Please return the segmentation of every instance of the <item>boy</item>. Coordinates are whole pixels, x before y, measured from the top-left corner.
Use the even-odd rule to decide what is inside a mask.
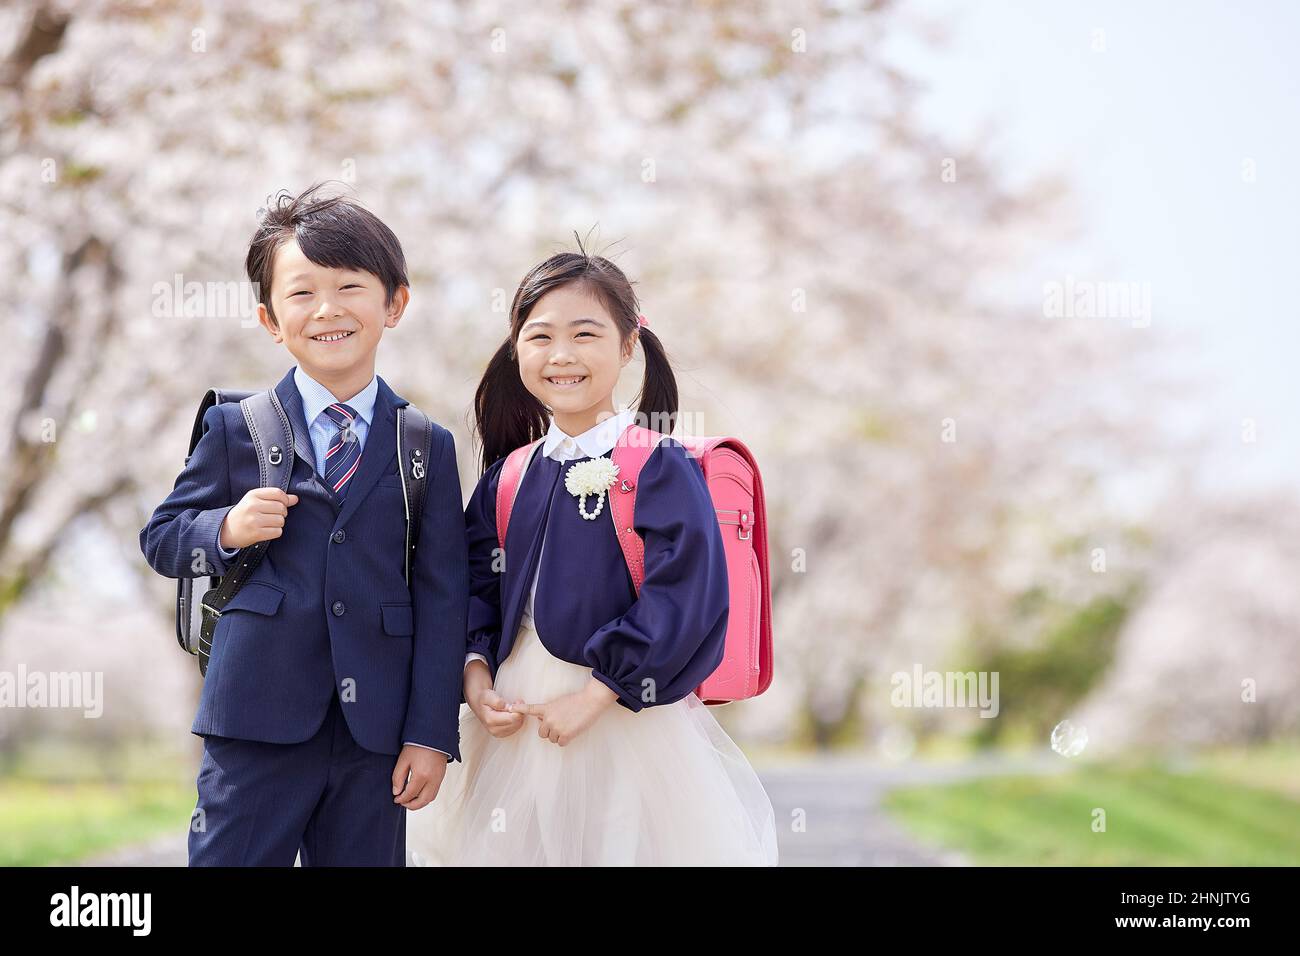
[[[459,759],[458,723],[468,594],[465,528],[453,437],[434,423],[422,524],[408,591],[403,572],[406,535],[403,489],[396,454],[396,407],[407,405],[375,372],[375,355],[383,330],[397,325],[410,298],[404,255],[393,232],[364,207],[344,197],[320,198],[314,186],[297,198],[281,192],[250,242],[246,271],[259,290],[258,321],[299,363],[274,387],[292,428],[295,458],[288,492],[259,486],[258,456],[238,402],[219,403],[205,414],[203,434],[173,490],[140,533],[141,548],[154,570],[170,578],[225,573],[240,549],[270,539],[264,558],[219,616],[193,733],[204,738],[196,814],[189,833],[189,865],[292,865],[300,852],[302,865],[405,865],[406,813],[434,800],[450,760]]]

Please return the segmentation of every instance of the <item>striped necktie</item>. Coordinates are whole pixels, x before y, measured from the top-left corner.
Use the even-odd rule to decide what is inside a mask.
[[[325,408],[324,412],[339,429],[338,434],[334,437],[326,454],[325,469],[325,481],[339,498],[345,498],[349,482],[357,470],[361,454],[361,444],[353,425],[357,414],[354,409],[344,403],[335,403]]]

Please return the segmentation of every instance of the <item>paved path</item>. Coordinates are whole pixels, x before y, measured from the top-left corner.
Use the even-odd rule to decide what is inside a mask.
[[[776,814],[782,866],[816,866],[969,865],[969,861],[958,853],[931,849],[916,842],[879,807],[882,796],[894,787],[954,781],[992,775],[1051,773],[1069,769],[1069,761],[1047,752],[1036,756],[1015,758],[1001,755],[939,764],[918,762],[892,763],[858,757],[821,757],[758,768],[759,775],[771,799]],[[92,858],[85,865],[126,866],[186,866],[185,833]],[[795,810],[802,811],[803,829],[797,833],[793,824]]]
[[[970,861],[957,852],[929,848],[917,842],[881,808],[881,798],[895,787],[952,782],[984,776],[1059,772],[1069,768],[1069,762],[1053,754],[1016,758],[997,756],[939,764],[915,762],[894,763],[855,757],[824,757],[758,770],[776,813],[782,866],[890,866],[969,865]],[[794,825],[796,810],[802,810],[803,830],[798,833]]]

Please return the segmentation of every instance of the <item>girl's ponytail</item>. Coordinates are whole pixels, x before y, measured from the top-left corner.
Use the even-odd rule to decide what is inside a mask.
[[[644,352],[644,379],[638,402],[638,412],[643,426],[667,435],[672,432],[679,408],[679,395],[676,380],[666,353],[660,340],[647,326],[642,325],[639,330],[639,338]]]
[[[486,472],[489,467],[515,449],[531,442],[545,433],[548,423],[546,408],[523,384],[514,352],[512,337],[508,337],[492,358],[476,391],[474,403],[477,432],[482,448],[482,471]]]

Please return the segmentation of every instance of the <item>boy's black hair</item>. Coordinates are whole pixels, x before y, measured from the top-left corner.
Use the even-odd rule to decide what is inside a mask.
[[[397,288],[408,285],[405,257],[396,235],[376,216],[355,200],[343,195],[316,196],[326,183],[316,183],[296,197],[284,189],[270,199],[249,246],[246,262],[247,275],[258,291],[259,299],[277,325],[271,301],[271,289],[275,256],[281,245],[292,237],[309,260],[324,267],[357,269],[373,274],[383,282],[386,292],[385,305],[390,304]]]

